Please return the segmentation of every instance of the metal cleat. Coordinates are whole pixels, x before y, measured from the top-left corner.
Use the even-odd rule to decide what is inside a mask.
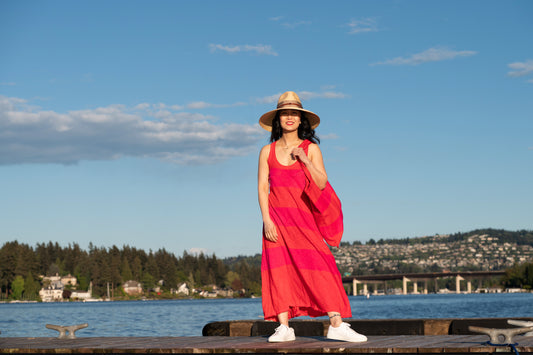
[[[533,321],[529,321],[513,320],[507,320],[508,324],[524,327],[529,327],[533,326]],[[526,336],[533,336],[533,331],[525,334],[523,335]]]
[[[82,329],[88,327],[88,323],[84,323],[84,324],[73,325],[69,326],[62,326],[58,325],[46,324],[46,328],[55,330],[59,332],[58,340],[59,339],[74,339],[76,338],[75,333],[77,330]],[[66,334],[68,331],[68,335]]]
[[[513,336],[526,333],[527,332],[533,331],[533,326],[520,328],[497,329],[491,328],[486,328],[474,326],[468,326],[469,331],[479,333],[486,334],[490,336],[490,345],[508,345],[513,344]]]

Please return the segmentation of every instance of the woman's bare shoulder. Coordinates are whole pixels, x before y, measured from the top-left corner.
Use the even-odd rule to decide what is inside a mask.
[[[260,157],[264,156],[268,156],[269,152],[270,154],[271,144],[266,144],[268,145],[263,146],[260,152]]]
[[[271,144],[268,144],[264,146],[261,149],[261,153],[268,152],[269,152],[271,148]]]
[[[319,145],[315,143],[310,143],[308,147],[308,151],[314,153],[321,153],[321,151]]]

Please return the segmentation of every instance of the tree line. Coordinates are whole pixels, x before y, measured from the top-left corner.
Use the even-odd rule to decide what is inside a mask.
[[[533,262],[518,264],[506,270],[505,275],[502,280],[502,284],[507,288],[520,288],[532,290],[533,288]]]
[[[87,251],[75,243],[62,247],[57,242],[39,243],[34,247],[15,241],[4,243],[0,250],[0,298],[37,299],[41,284],[41,276],[65,276],[69,274],[76,277],[78,281],[77,289],[86,291],[92,281],[93,296],[105,296],[108,284],[114,293],[125,282],[131,280],[140,282],[146,291],[159,287],[162,293],[169,295],[170,289],[176,289],[178,284],[185,282],[190,288],[200,288],[210,286],[216,286],[220,288],[231,288],[235,290],[245,290],[245,295],[261,295],[260,266],[256,263],[257,257],[248,257],[232,258],[227,261],[217,258],[214,254],[210,256],[202,254],[195,255],[184,252],[180,258],[164,249],[146,252],[130,246],[97,247],[90,243]]]
[[[87,251],[75,243],[62,247],[57,242],[39,243],[34,247],[15,241],[4,243],[0,250],[0,298],[27,299],[38,299],[42,276],[65,276],[69,274],[76,277],[78,281],[77,290],[86,291],[92,281],[93,296],[106,296],[108,284],[114,293],[125,281],[132,280],[140,282],[144,290],[150,291],[160,286],[163,296],[170,296],[170,290],[177,288],[178,284],[185,282],[191,288],[205,288],[211,285],[236,290],[245,290],[245,296],[261,296],[261,255],[232,257],[223,259],[203,254],[196,255],[185,252],[179,257],[163,249],[147,252],[130,246],[116,247],[97,247],[90,243]],[[529,231],[510,232],[501,230],[485,229],[464,233],[457,233],[448,237],[449,242],[460,240],[473,235],[485,234],[499,238],[500,242],[510,242],[533,245],[533,232]],[[516,265],[508,269],[501,281],[502,286],[533,289],[533,261]],[[410,264],[400,265],[401,272],[433,272],[441,270],[423,270]],[[398,243],[411,243],[418,238],[405,238]],[[366,270],[358,270],[363,275]],[[379,265],[375,265],[377,271]]]

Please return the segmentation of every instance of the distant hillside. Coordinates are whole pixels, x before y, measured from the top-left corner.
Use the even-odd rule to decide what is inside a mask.
[[[385,244],[408,245],[434,243],[436,239],[444,243],[451,242],[449,243],[465,240],[474,235],[485,235],[491,238],[497,238],[501,242],[515,243],[519,245],[529,245],[533,246],[533,231],[529,230],[511,231],[500,229],[494,229],[489,228],[485,229],[478,229],[468,232],[460,232],[449,235],[441,235],[407,238],[399,238],[381,239],[377,241],[371,239],[365,243],[367,245],[380,244]],[[356,241],[351,245],[359,245],[363,243]],[[350,242],[343,242],[342,245],[350,245]]]
[[[499,242],[504,243],[515,243],[518,245],[528,245],[533,246],[533,231],[524,230],[516,231],[508,231],[501,229],[492,229],[480,229],[476,230],[466,233],[458,233],[448,236],[448,242],[453,242],[458,241],[465,240],[474,235],[487,235],[488,237],[497,238]]]
[[[515,232],[492,229],[480,229],[465,233],[458,233],[450,235],[437,235],[429,237],[380,240],[376,242],[372,239],[363,244],[359,242],[351,243],[342,243],[340,248],[332,248],[340,271],[344,274],[352,274],[361,275],[368,274],[420,272],[463,271],[502,270],[533,260],[533,232],[524,230]]]

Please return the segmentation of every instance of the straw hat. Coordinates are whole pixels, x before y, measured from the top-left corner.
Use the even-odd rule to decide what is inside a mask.
[[[277,111],[282,110],[296,110],[301,111],[303,116],[307,117],[312,129],[314,129],[319,125],[320,121],[319,116],[312,112],[307,110],[304,110],[301,102],[298,96],[295,92],[291,91],[287,91],[281,95],[278,101],[276,109],[263,114],[259,120],[261,127],[268,131],[272,131],[272,122],[276,115]]]

